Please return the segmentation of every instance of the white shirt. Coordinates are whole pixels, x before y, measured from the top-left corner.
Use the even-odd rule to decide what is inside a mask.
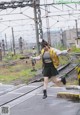
[[[69,51],[65,50],[62,51],[55,48],[52,49],[56,52],[57,55],[64,55],[68,53],[68,52]]]

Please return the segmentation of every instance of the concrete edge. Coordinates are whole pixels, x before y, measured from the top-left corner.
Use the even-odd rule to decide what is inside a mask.
[[[80,94],[76,93],[75,95],[75,93],[65,92],[58,92],[57,95],[58,98],[62,98],[69,99],[73,100],[80,101]]]
[[[80,90],[80,86],[76,85],[69,85],[65,87],[67,88],[66,89],[70,90],[71,89],[76,90]]]

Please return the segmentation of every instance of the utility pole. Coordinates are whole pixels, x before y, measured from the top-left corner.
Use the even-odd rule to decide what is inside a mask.
[[[76,31],[77,41],[77,45],[78,43],[78,29],[77,20],[75,20],[76,24]]]
[[[5,45],[4,40],[2,40],[2,44],[3,54],[5,57]]]
[[[64,45],[63,38],[63,31],[61,27],[60,31],[61,39],[61,44]]]
[[[0,45],[0,61],[2,61],[2,53],[1,42]]]
[[[5,47],[7,51],[8,49],[7,38],[5,33]]]
[[[51,41],[50,32],[49,23],[48,10],[47,4],[47,0],[45,0],[45,9],[46,21],[47,33],[48,42],[51,46]]]
[[[23,41],[21,40],[23,40],[21,36],[19,39],[19,45],[20,53],[23,54]]]
[[[42,39],[43,39],[43,35],[42,26],[41,14],[40,5],[40,0],[33,0],[33,4],[34,12],[34,18],[35,24],[36,36],[37,50],[38,55],[40,52],[40,45],[39,40]]]
[[[11,28],[12,30],[12,40],[13,48],[14,56],[16,54],[15,47],[15,43],[14,34],[13,27]]]
[[[38,28],[38,24],[36,12],[36,6],[37,8],[35,0],[34,1],[34,7],[33,5],[34,9],[34,15],[35,21],[34,19],[35,23],[36,35],[37,48],[38,53],[39,55],[39,37]]]

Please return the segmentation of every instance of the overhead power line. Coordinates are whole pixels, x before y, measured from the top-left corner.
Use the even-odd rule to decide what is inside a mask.
[[[48,5],[46,6],[55,5],[60,5],[64,4],[62,5],[69,4],[80,4],[80,0],[79,2],[60,2],[56,3],[58,2],[54,3],[53,2],[49,4],[50,3],[44,4],[40,4],[40,6],[43,6]]]

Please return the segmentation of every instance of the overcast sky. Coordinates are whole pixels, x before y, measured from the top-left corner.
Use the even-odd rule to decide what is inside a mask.
[[[36,41],[35,26],[33,18],[34,18],[33,8],[26,6],[28,7],[13,9],[0,10],[0,39],[4,39],[5,33],[9,41],[12,37],[11,29],[13,26],[15,38],[17,40],[20,36],[27,40],[27,42],[32,42]],[[67,5],[62,5],[64,6],[60,5],[51,5],[47,7],[49,19],[49,27],[51,31],[60,30],[60,29],[64,30],[67,29],[74,28],[76,27],[75,20],[76,18],[78,21],[78,27],[80,27],[79,20],[80,16],[79,12],[80,14],[80,6],[78,3],[77,6],[74,4],[69,4]],[[40,6],[41,10],[42,24],[42,28],[44,33],[45,32],[47,27],[46,20],[46,15],[45,8],[44,6]],[[46,3],[46,1],[47,1],[48,4],[53,3],[53,0],[45,0],[40,0],[41,4],[42,5]],[[11,1],[9,0],[0,0],[0,2],[3,1]],[[60,0],[56,0],[55,2],[62,1]],[[63,0],[65,1],[67,0]]]

